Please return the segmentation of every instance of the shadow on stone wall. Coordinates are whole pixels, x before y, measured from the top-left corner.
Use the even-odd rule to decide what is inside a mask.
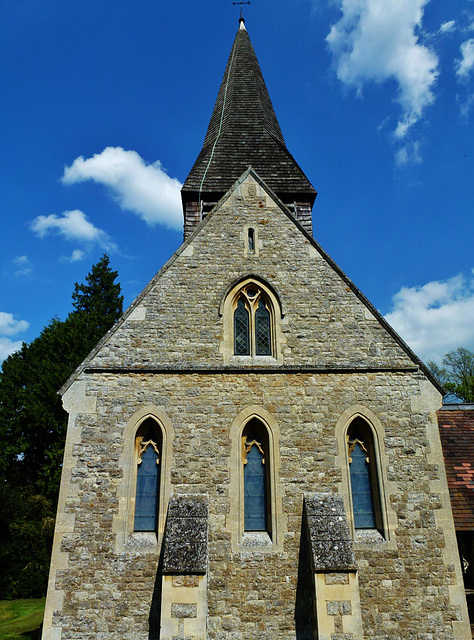
[[[162,588],[162,576],[163,554],[163,545],[162,547],[156,572],[155,581],[152,598],[149,616],[149,629],[148,640],[159,640],[160,636],[161,618]]]
[[[305,518],[303,517],[302,522],[298,568],[297,586],[295,608],[295,616],[296,636],[297,640],[317,640],[317,626],[314,577],[312,567],[312,563],[307,525],[305,527]]]

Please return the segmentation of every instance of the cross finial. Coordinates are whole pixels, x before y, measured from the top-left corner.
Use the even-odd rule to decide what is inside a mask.
[[[244,21],[243,14],[243,4],[250,5],[250,1],[238,0],[237,1],[233,1],[233,5],[240,5],[240,20],[238,21]]]

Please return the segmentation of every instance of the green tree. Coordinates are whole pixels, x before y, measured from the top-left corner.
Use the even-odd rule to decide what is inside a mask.
[[[2,599],[9,599],[29,597],[43,597],[48,579],[50,552],[54,530],[55,515],[50,501],[42,495],[36,494],[27,488],[4,485],[0,489],[0,567],[0,592]]]
[[[432,359],[426,362],[426,366],[437,380],[441,386],[445,387],[444,386],[447,381],[446,376],[447,374],[445,370]]]
[[[0,490],[4,492],[0,497],[14,515],[9,520],[8,530],[1,539],[0,558],[2,565],[0,573],[12,571],[12,579],[7,583],[0,581],[0,597],[36,597],[38,593],[26,579],[18,574],[18,565],[28,561],[30,566],[42,566],[37,576],[44,592],[49,560],[49,529],[43,525],[47,514],[54,513],[58,494],[62,459],[67,423],[67,415],[62,406],[58,391],[107,330],[111,327],[121,314],[123,298],[120,294],[120,285],[114,283],[118,273],[110,269],[108,256],[104,255],[87,276],[85,284],[76,284],[73,296],[73,310],[64,321],[55,318],[46,326],[38,337],[5,360],[0,371]],[[39,547],[28,543],[29,537],[37,539]],[[24,553],[18,557],[18,546],[24,544]],[[12,510],[16,500],[19,508]],[[39,503],[43,505],[40,517]]]
[[[72,296],[75,312],[81,314],[81,319],[86,319],[88,330],[87,335],[93,346],[116,321],[122,312],[123,298],[120,294],[121,290],[120,285],[115,283],[118,273],[110,268],[108,255],[104,254],[97,264],[92,267],[91,271],[86,277],[86,284],[75,284],[75,289]]]
[[[454,394],[465,402],[474,402],[474,353],[463,347],[459,348],[446,354],[443,359],[442,363],[446,372],[446,380],[445,385],[446,390]]]
[[[430,370],[447,392],[465,402],[474,402],[474,353],[463,347],[462,347],[447,353],[443,358],[441,367],[433,361],[428,361],[427,365]]]

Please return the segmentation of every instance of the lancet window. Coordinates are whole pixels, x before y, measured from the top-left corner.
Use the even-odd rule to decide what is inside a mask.
[[[347,434],[347,441],[354,525],[355,529],[381,529],[380,495],[373,433],[366,421],[361,418],[357,418],[350,424]]]
[[[255,283],[250,283],[241,290],[237,297],[233,316],[234,324],[234,355],[243,356],[271,356],[273,351],[273,323],[274,313],[270,302],[262,290]]]
[[[162,435],[160,427],[155,420],[149,418],[139,428],[136,438],[136,458],[137,462],[134,531],[156,531],[159,510],[160,478],[162,447]]]
[[[269,472],[270,468],[268,434],[265,427],[259,420],[254,418],[247,423],[242,434],[242,447],[244,522],[244,531],[269,531],[271,519],[270,514],[270,499]]]
[[[251,254],[255,252],[255,232],[253,228],[249,228],[247,233],[248,233],[247,237],[248,245],[248,250]]]

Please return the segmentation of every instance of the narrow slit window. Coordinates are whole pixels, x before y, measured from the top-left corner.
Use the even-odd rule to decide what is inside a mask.
[[[161,458],[160,450],[162,444],[162,440],[159,426],[151,419],[142,424],[136,437],[137,459],[136,492],[134,526],[134,531],[156,531],[159,505]]]
[[[253,228],[249,228],[248,231],[248,248],[249,252],[255,252],[255,233]]]
[[[362,443],[355,442],[351,457],[350,472],[353,501],[354,521],[356,528],[375,528],[374,506],[370,475],[370,461],[367,456],[367,453]]]
[[[250,421],[244,430],[242,438],[243,473],[244,531],[268,531],[270,519],[269,508],[269,472],[268,439],[264,425],[255,419]]]
[[[266,531],[266,506],[264,457],[257,444],[254,444],[247,455],[244,467],[244,490],[245,512],[245,530],[252,531]]]
[[[353,514],[355,529],[381,529],[381,521],[380,498],[375,456],[374,440],[372,432],[368,424],[360,418],[356,418],[349,427],[347,438]]]

